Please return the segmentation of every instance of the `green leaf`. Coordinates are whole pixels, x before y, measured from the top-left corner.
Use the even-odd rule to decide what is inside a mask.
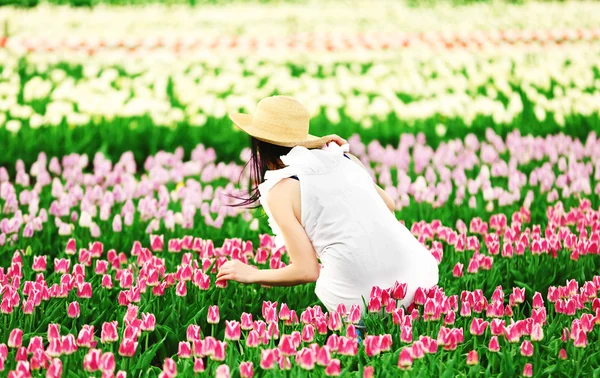
[[[149,366],[161,345],[162,345],[167,337],[167,335],[165,335],[160,341],[156,343],[150,348],[142,354],[138,360],[138,361],[135,366],[135,369],[147,367]]]

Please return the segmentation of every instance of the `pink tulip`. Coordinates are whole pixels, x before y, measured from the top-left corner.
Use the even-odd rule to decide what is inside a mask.
[[[453,276],[459,278],[457,277],[462,277],[464,273],[464,265],[459,262],[457,262],[452,271]]]
[[[217,367],[215,371],[215,377],[218,378],[229,378],[230,376],[230,369],[228,365],[224,364],[222,364]]]
[[[68,355],[75,353],[78,349],[77,345],[76,340],[73,334],[66,334],[68,335],[63,336],[62,344],[61,345],[62,353]]]
[[[544,306],[544,304],[542,296],[539,292],[536,292],[533,297],[532,306],[535,309],[543,308]]]
[[[488,349],[492,352],[499,352],[500,350],[500,348],[498,338],[497,336],[492,336],[490,339],[488,346]]]
[[[412,366],[413,360],[407,347],[403,347],[399,355],[398,366],[402,369],[410,369]]]
[[[302,368],[306,370],[311,370],[315,367],[316,359],[314,353],[308,348],[302,348],[296,355],[296,364]]]
[[[100,369],[100,365],[102,350],[98,349],[89,349],[84,357],[83,362],[83,367],[85,371],[90,372],[94,372]]]
[[[276,362],[273,350],[271,349],[263,349],[261,350],[261,354],[260,367],[264,370],[269,370],[273,368]]]
[[[479,365],[478,354],[476,350],[471,350],[467,355],[467,365]]]
[[[97,342],[94,338],[94,326],[85,324],[81,329],[78,335],[77,340],[77,345],[83,347],[94,348]]]
[[[102,278],[101,287],[106,289],[110,289],[113,287],[112,278],[110,275],[105,274]]]
[[[409,343],[413,341],[413,338],[412,327],[408,326],[402,326],[401,329],[401,333],[400,337],[401,341],[405,343]]]
[[[194,358],[194,365],[193,369],[195,373],[199,373],[204,372],[205,368],[204,364],[204,360],[201,358]]]
[[[230,340],[239,340],[241,336],[241,324],[238,322],[234,320],[230,321],[226,320],[225,337],[225,339]]]
[[[185,297],[187,294],[187,290],[186,281],[179,281],[176,287],[176,295],[181,297]]]
[[[575,334],[575,338],[573,342],[574,346],[580,348],[585,348],[587,345],[587,336],[586,332],[582,329],[581,329]]]
[[[207,318],[207,322],[211,324],[218,324],[220,320],[219,315],[219,307],[215,305],[210,305],[212,306],[209,306]]]
[[[288,304],[282,303],[281,306],[279,313],[279,319],[284,320],[289,320],[291,316],[290,310],[287,305]]]
[[[65,252],[67,255],[75,255],[77,251],[76,244],[76,240],[72,238],[70,238],[67,243],[66,247]]]
[[[150,235],[150,238],[151,250],[155,252],[158,251],[163,251],[164,247],[164,235]]]
[[[532,343],[528,340],[524,340],[521,345],[520,349],[521,355],[528,357],[530,357],[533,355],[534,349]]]
[[[68,311],[67,313],[68,317],[73,318],[78,318],[80,315],[80,307],[78,302],[74,301],[74,302],[69,303],[68,307]]]
[[[91,298],[92,296],[92,288],[90,283],[88,282],[84,282],[84,283],[77,286],[77,296],[80,298]]]
[[[358,343],[357,339],[351,339],[341,336],[343,337],[339,337],[339,341],[338,343],[337,350],[338,354],[348,356],[354,356],[357,354],[358,350]]]
[[[325,374],[328,376],[339,376],[341,373],[341,364],[339,359],[331,359],[330,363],[327,366],[325,370]]]
[[[254,374],[253,363],[249,361],[250,362],[241,362],[239,367],[240,375],[241,378],[253,378]]]
[[[117,333],[118,322],[116,321],[112,321],[110,322],[104,322],[102,326],[101,335],[101,343],[106,343],[118,341],[118,331]]]
[[[363,378],[373,378],[374,376],[374,367],[372,366],[365,366],[363,370]]]
[[[150,332],[154,330],[156,325],[156,319],[154,314],[150,313],[142,313],[141,316],[141,330]]]
[[[60,378],[62,375],[62,361],[58,358],[53,358],[50,362],[46,375],[47,378]]]
[[[36,272],[42,272],[46,270],[47,266],[47,257],[48,256],[45,255],[41,256],[33,256],[33,261],[32,270]]]
[[[254,347],[258,347],[258,346],[260,342],[260,338],[259,333],[255,330],[251,330],[248,334],[247,338],[246,339],[246,346],[249,347],[253,348]]]
[[[187,341],[191,341],[200,340],[201,338],[201,330],[199,326],[194,324],[190,324],[187,329],[186,333],[186,337]]]
[[[19,348],[22,346],[22,342],[23,332],[20,328],[15,328],[10,332],[8,340],[8,346],[11,348]]]
[[[483,320],[484,319],[477,318],[473,318],[473,319],[470,326],[470,332],[471,334],[476,336],[483,335],[488,324],[488,322]]]
[[[181,358],[190,358],[192,353],[191,352],[191,347],[189,342],[185,342],[181,341],[179,342],[178,351],[178,357]]]
[[[253,325],[252,324],[252,314],[247,313],[243,312],[241,316],[241,329],[245,330],[249,330],[252,329]]]
[[[105,372],[112,372],[115,370],[116,366],[115,357],[113,353],[111,352],[104,352],[101,357],[100,362],[100,369]]]
[[[333,312],[329,314],[328,327],[329,329],[333,331],[337,331],[341,330],[342,327],[342,323],[339,312]]]
[[[532,327],[531,336],[531,340],[534,341],[539,341],[543,340],[544,336],[543,330],[541,324],[537,323],[535,323]]]
[[[118,352],[120,356],[127,357],[133,357],[135,354],[138,344],[138,342],[133,339],[129,338],[124,338],[120,343]]]
[[[163,366],[163,370],[162,368],[165,377],[175,377],[177,374],[177,368],[176,363],[172,358],[168,357],[164,359]]]
[[[525,364],[522,375],[525,377],[532,377],[533,373],[532,368],[532,364],[530,363],[526,363],[528,364]]]

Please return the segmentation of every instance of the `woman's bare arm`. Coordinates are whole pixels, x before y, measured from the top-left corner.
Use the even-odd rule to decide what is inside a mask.
[[[303,227],[294,214],[292,197],[296,195],[295,191],[299,190],[298,183],[291,180],[282,180],[270,190],[268,198],[268,206],[276,223],[279,227],[284,239],[287,251],[292,263],[283,268],[279,269],[257,270],[251,282],[272,286],[290,286],[317,281],[320,273],[320,268],[314,248]]]

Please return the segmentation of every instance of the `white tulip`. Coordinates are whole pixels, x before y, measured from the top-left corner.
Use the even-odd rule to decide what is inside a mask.
[[[16,120],[9,120],[9,121],[5,123],[5,127],[8,131],[12,133],[16,133],[20,130],[21,126],[21,121],[14,119]]]

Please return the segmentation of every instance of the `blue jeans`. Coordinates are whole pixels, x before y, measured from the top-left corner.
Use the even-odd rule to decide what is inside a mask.
[[[363,333],[366,332],[366,327],[362,319],[360,321],[356,327],[356,331],[358,338],[358,344],[360,345],[362,342],[363,337]]]

